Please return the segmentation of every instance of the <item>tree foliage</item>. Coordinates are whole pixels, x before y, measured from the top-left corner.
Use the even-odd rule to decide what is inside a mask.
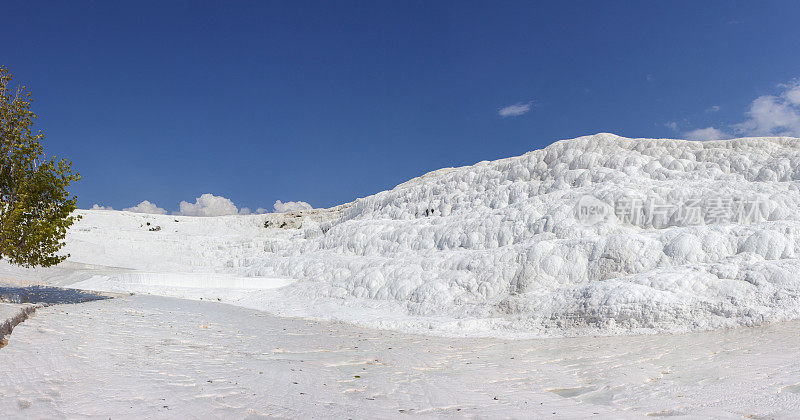
[[[71,183],[80,179],[79,173],[72,173],[71,164],[67,159],[46,158],[42,144],[44,137],[41,131],[34,133],[33,126],[37,117],[31,110],[32,95],[23,85],[15,89],[10,86],[12,76],[5,67],[0,66],[0,259],[5,258],[12,263],[28,267],[37,266],[52,266],[66,259],[69,255],[56,255],[63,246],[67,229],[78,219],[71,213],[76,209],[77,199],[69,194],[67,188]]]

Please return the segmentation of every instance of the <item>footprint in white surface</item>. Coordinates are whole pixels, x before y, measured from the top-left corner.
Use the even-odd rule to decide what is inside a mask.
[[[595,390],[598,388],[592,387],[575,387],[573,388],[556,388],[548,389],[547,391],[566,398],[573,398]]]
[[[783,392],[787,392],[796,394],[800,394],[800,383],[796,383],[798,384],[795,384],[783,387],[780,392],[783,393]]]
[[[683,411],[674,409],[666,409],[668,410],[663,410],[661,411],[648,413],[647,416],[654,417],[658,417],[681,416],[685,416],[687,413]]]

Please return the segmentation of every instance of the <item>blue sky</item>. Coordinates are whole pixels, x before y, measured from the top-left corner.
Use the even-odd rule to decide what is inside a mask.
[[[271,208],[275,200],[302,200],[324,208],[383,190],[431,170],[517,155],[559,140],[606,131],[629,137],[724,137],[753,134],[800,134],[800,90],[795,82],[800,75],[800,2],[675,1],[665,2],[304,2],[19,2],[4,3],[0,62],[32,90],[48,153],[71,158],[84,179],[73,188],[83,209],[97,203],[122,209],[147,199],[170,211],[204,193],[227,197],[239,206]]]

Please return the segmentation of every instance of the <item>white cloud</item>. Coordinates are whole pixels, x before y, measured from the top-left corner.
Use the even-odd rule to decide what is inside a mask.
[[[196,199],[195,203],[190,203],[182,200],[179,205],[180,210],[178,214],[186,216],[217,216],[238,214],[238,210],[231,200],[220,196],[215,196],[212,194],[203,194]]]
[[[148,201],[149,200],[145,200],[133,207],[125,208],[122,210],[139,213],[156,214],[165,214],[168,212],[164,209],[159,207],[155,204]]]
[[[717,112],[721,109],[720,106],[716,105],[713,105],[704,111],[708,113]]]
[[[728,131],[738,136],[785,136],[800,137],[800,80],[796,80],[786,84],[777,85],[783,90],[777,95],[762,95],[752,101],[746,113],[747,118],[741,122],[730,126]],[[724,139],[734,137],[724,130],[713,127],[691,130],[683,135],[688,139],[699,140]],[[719,106],[714,106],[705,111],[712,112],[719,110]]]
[[[187,216],[210,216],[264,214],[273,212],[271,210],[261,207],[259,207],[254,211],[247,207],[238,208],[230,199],[212,194],[204,194],[196,198],[194,204],[186,201],[181,201],[179,205],[179,211],[171,214]],[[274,205],[274,212],[287,212],[313,209],[309,203],[301,201],[296,201],[282,202],[278,199]],[[151,214],[167,214],[167,210],[159,207],[154,203],[145,200],[133,207],[124,208],[123,211]],[[112,207],[95,204],[89,210],[114,210]]]
[[[270,213],[270,210],[266,209],[262,207],[259,207],[254,211],[247,207],[242,207],[241,209],[240,207],[238,214],[242,215],[259,214],[263,214]],[[293,204],[295,203],[291,202],[289,203],[283,203],[284,205]],[[306,204],[308,203],[299,202],[297,203],[304,204],[308,205]],[[309,207],[310,209],[310,204]],[[287,210],[290,211],[292,210]]]
[[[689,140],[714,140],[727,139],[731,137],[723,131],[713,127],[708,127],[706,128],[698,129],[694,130],[684,133],[684,137]]]
[[[531,102],[526,103],[518,102],[518,103],[508,106],[502,108],[498,110],[498,114],[502,117],[513,117],[520,116],[530,111],[531,107]]]
[[[778,86],[786,89],[781,95],[789,104],[794,105],[800,105],[800,80],[796,80],[788,84],[783,84]]]
[[[747,113],[749,118],[743,122],[734,126],[737,133],[754,136],[800,136],[800,82],[796,81],[786,85],[778,85],[784,89],[779,96],[771,95],[764,95],[757,98],[752,102]]]
[[[670,121],[663,124],[663,125],[673,131],[678,131],[679,127],[679,124],[675,121]]]
[[[274,210],[279,213],[295,211],[311,209],[312,207],[311,205],[305,202],[299,201],[291,201],[283,203],[281,200],[277,200],[274,205]],[[263,210],[262,208],[258,210]]]

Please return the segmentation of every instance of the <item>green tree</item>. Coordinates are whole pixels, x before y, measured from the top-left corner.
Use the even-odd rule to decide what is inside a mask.
[[[77,199],[68,193],[67,188],[71,183],[80,179],[79,174],[71,171],[71,162],[64,159],[46,158],[41,141],[45,138],[41,131],[34,133],[33,126],[37,116],[30,110],[32,99],[31,94],[24,85],[13,89],[9,86],[12,76],[5,67],[0,66],[0,258],[25,267],[55,265],[69,256],[56,254],[64,245],[64,240],[67,230],[77,219],[72,213],[76,208]]]

